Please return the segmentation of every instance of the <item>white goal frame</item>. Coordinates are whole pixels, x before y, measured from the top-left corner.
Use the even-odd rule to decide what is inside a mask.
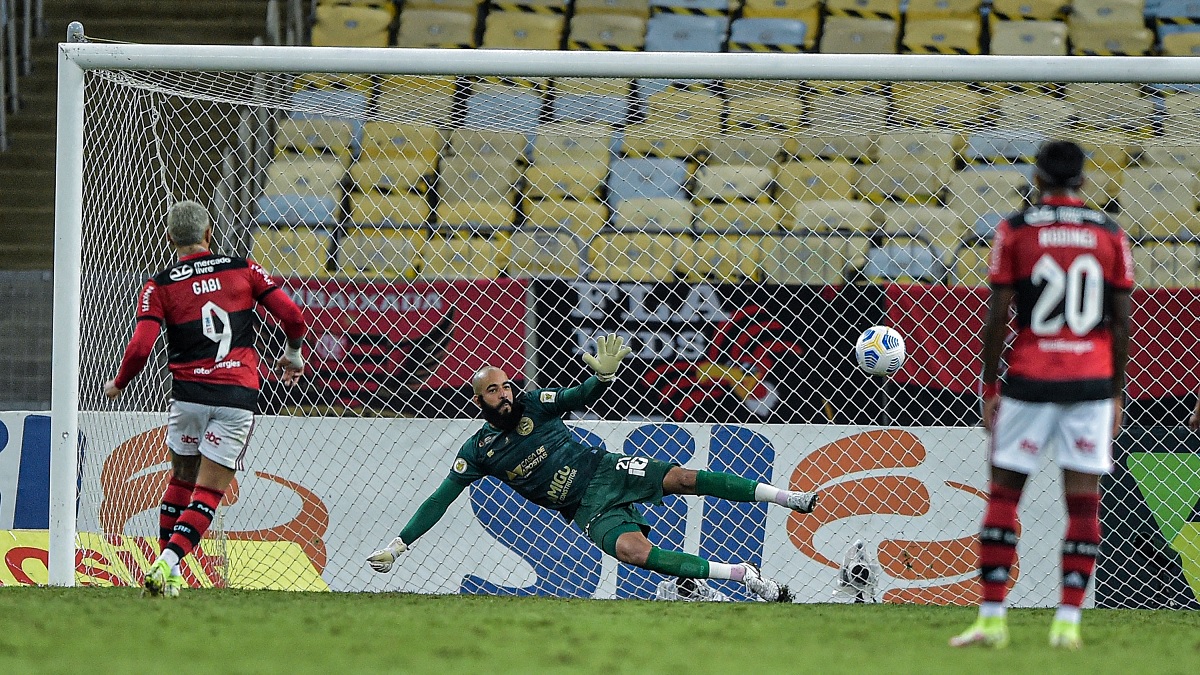
[[[75,584],[77,478],[80,453],[78,423],[83,213],[84,77],[88,70],[149,70],[210,72],[230,71],[536,77],[702,78],[991,82],[1053,82],[1200,83],[1198,60],[1186,57],[883,55],[751,53],[670,53],[492,50],[166,45],[86,43],[80,23],[72,23],[59,53],[55,220],[54,303],[49,549],[49,584],[69,587]]]

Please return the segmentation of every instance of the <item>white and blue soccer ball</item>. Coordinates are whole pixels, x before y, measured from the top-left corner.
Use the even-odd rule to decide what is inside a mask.
[[[895,329],[884,326],[874,326],[865,330],[858,338],[855,345],[856,358],[859,366],[867,373],[877,376],[892,376],[902,367],[906,357],[906,350],[903,338]]]

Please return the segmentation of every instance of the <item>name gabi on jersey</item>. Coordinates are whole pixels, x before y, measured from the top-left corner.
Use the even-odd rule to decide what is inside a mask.
[[[1055,247],[1086,248],[1095,249],[1099,243],[1096,234],[1092,229],[1073,227],[1050,227],[1038,230],[1038,237],[1039,245],[1044,248]]]
[[[207,279],[201,279],[193,282],[192,286],[193,294],[198,295],[218,291],[222,288],[219,278],[214,277]]]
[[[550,488],[547,494],[548,498],[556,503],[561,503],[566,497],[578,473],[577,469],[567,466],[565,466],[556,472],[552,478]]]
[[[1085,223],[1103,225],[1106,221],[1104,214],[1091,209],[1074,206],[1033,206],[1023,213],[1025,222],[1031,225],[1043,225],[1054,222],[1081,225]]]
[[[505,472],[509,481],[524,477],[531,471],[542,463],[548,456],[545,446],[539,446],[534,452],[527,456],[513,469]]]

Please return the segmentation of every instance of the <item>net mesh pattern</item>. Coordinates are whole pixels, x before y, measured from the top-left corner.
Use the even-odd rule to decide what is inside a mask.
[[[1135,429],[1109,491],[1152,474],[1179,537],[1197,525],[1185,502],[1198,477],[1185,457],[1153,453],[1190,412],[1197,370],[1193,338],[1200,278],[1196,126],[1200,92],[1170,85],[430,77],[377,75],[98,71],[87,73],[81,402],[89,452],[84,453],[80,530],[103,535],[108,559],[148,560],[157,523],[157,501],[169,467],[162,442],[170,384],[162,339],[145,371],[115,404],[103,400],[100,387],[119,363],[141,283],[173,260],[163,234],[166,208],[182,198],[213,205],[218,251],[255,258],[299,302],[311,326],[306,379],[286,389],[265,369],[260,418],[247,463],[222,508],[221,535],[203,543],[191,584],[284,588],[385,589],[648,597],[662,577],[620,567],[614,589],[597,591],[592,572],[610,564],[569,525],[487,479],[470,490],[471,515],[449,517],[407,554],[402,580],[372,574],[361,562],[370,549],[389,540],[446,473],[458,447],[479,424],[468,381],[485,362],[500,366],[524,389],[571,386],[589,374],[579,357],[601,335],[616,331],[634,348],[611,392],[570,422],[585,442],[823,493],[819,524],[757,504],[722,510],[715,500],[675,497],[651,510],[655,542],[711,556],[758,555],[804,599],[827,599],[846,542],[866,540],[883,568],[882,599],[901,602],[972,602],[980,489],[920,474],[934,462],[943,474],[976,476],[985,461],[976,393],[989,242],[998,221],[1030,200],[1033,154],[1045,138],[1071,137],[1088,150],[1086,198],[1121,221],[1133,240],[1138,279],[1127,424]],[[864,328],[884,323],[901,330],[909,359],[893,379],[871,378],[854,365],[853,341]],[[1137,540],[1147,513],[1106,515],[1112,545],[1101,557],[1124,555],[1146,575],[1172,548],[1170,536]],[[1057,587],[1058,560],[1022,561],[1019,586]],[[1047,470],[1025,499],[1060,524],[1057,486]],[[1058,527],[1024,532],[1021,545],[1058,551]],[[280,351],[282,333],[268,317],[259,333],[265,363]],[[813,450],[730,441],[743,433],[819,444]],[[968,441],[979,450],[928,459],[926,446],[951,447]],[[1124,582],[1101,566],[1095,587],[1102,598]],[[1018,604],[1054,604],[1050,591],[1016,597]],[[773,468],[777,456],[797,457],[790,476]],[[684,529],[690,505],[705,514],[702,525]],[[940,511],[962,531],[949,538]],[[1126,604],[1149,607],[1157,600],[1138,596]],[[119,582],[137,583],[133,563]]]

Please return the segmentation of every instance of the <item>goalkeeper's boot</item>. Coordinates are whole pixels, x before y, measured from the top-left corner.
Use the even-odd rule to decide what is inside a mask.
[[[170,566],[165,560],[160,558],[153,563],[147,570],[144,577],[143,586],[143,595],[160,596],[165,595],[165,591],[171,572]]]
[[[1080,624],[1068,621],[1055,619],[1052,623],[1049,638],[1049,643],[1052,648],[1060,648],[1074,651],[1080,649],[1082,645],[1080,634]]]
[[[970,628],[949,640],[950,647],[963,647],[976,645],[996,649],[1005,648],[1009,642],[1009,635],[1005,617],[980,617]]]
[[[791,492],[787,499],[786,506],[792,510],[802,514],[808,514],[813,512],[817,503],[818,497],[818,493],[814,491],[812,492]]]
[[[681,600],[699,602],[723,602],[729,600],[724,594],[712,588],[702,579],[679,577],[675,582],[676,595]]]
[[[792,598],[789,588],[773,580],[763,577],[758,567],[754,563],[744,562],[745,576],[743,580],[747,590],[767,602],[791,603]]]
[[[180,594],[182,589],[188,587],[182,574],[173,571],[166,580],[163,590],[164,597],[169,598],[177,598]]]

